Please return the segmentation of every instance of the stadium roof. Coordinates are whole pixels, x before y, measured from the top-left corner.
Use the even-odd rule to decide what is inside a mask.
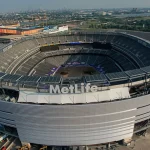
[[[5,75],[7,74],[0,72],[0,79]]]
[[[149,76],[150,74],[150,66],[142,68],[142,70],[146,72]]]
[[[106,75],[107,77],[111,82],[116,81],[127,80],[128,78],[127,74],[126,74],[123,72],[117,72],[115,73],[107,73]]]
[[[129,77],[131,79],[139,77],[142,77],[146,75],[146,74],[143,70],[139,69],[137,69],[133,70],[125,71],[125,72]]]
[[[102,74],[102,73],[100,74],[84,76],[83,78],[84,78],[86,83],[92,83],[96,82],[104,85],[105,84],[109,85],[112,82],[120,81],[124,81],[130,79],[135,79],[140,77],[144,77],[146,74],[149,75],[150,75],[150,66],[139,69],[131,70],[123,72],[110,73]],[[28,84],[32,83],[37,84],[60,84],[62,79],[61,76],[47,76],[43,77],[37,76],[29,76],[15,75],[3,73],[0,72],[0,78],[1,82],[16,82],[22,84]]]
[[[61,77],[55,77],[57,76],[51,77],[52,76],[48,76],[46,77],[41,77],[40,82],[41,83],[60,83],[61,79]]]
[[[22,83],[29,82],[38,82],[38,80],[42,77],[34,76],[24,76],[20,78],[19,82],[24,82]]]
[[[85,76],[85,79],[87,83],[96,82],[100,82],[98,83],[105,84],[106,83],[107,85],[108,81],[105,75],[103,74],[99,74],[97,75]]]
[[[19,75],[14,75],[8,74],[6,75],[2,78],[4,82],[5,81],[8,82],[8,81],[11,82],[15,82],[20,78],[22,77]]]

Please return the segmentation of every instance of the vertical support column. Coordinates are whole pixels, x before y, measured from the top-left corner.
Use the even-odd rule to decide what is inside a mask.
[[[52,146],[52,150],[56,149],[54,148],[56,147]]]
[[[75,146],[73,146],[73,150],[77,150],[77,147]]]
[[[147,88],[147,75],[145,75],[145,94],[147,94],[148,93]]]
[[[79,146],[79,150],[86,150],[86,146]]]
[[[110,143],[109,143],[106,145],[107,149],[111,148],[110,147]]]

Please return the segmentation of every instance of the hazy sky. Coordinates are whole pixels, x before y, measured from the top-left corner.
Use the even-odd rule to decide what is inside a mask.
[[[118,8],[135,7],[150,7],[150,0],[0,0],[0,12],[6,12],[24,10],[41,8],[42,9],[56,9],[69,8],[74,9],[79,8]]]

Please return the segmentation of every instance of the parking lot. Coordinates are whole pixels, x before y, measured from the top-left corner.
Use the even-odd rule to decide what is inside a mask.
[[[135,143],[133,143],[129,146],[128,147],[120,146],[117,148],[115,149],[118,150],[132,150],[130,149],[135,150],[150,150],[150,130],[149,128],[146,134],[146,136],[141,136],[139,137],[135,136],[134,135],[133,140],[135,140]]]

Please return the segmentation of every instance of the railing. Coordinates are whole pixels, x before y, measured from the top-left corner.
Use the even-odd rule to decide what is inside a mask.
[[[48,83],[42,82],[40,81],[42,77],[39,77],[39,80],[36,82],[26,82],[18,81],[25,76],[20,75],[20,79],[19,77],[17,81],[7,81],[3,80],[3,77],[0,78],[0,88],[11,89],[17,90],[17,91],[21,90],[32,91],[42,93],[49,93],[49,89],[50,85],[59,85],[61,87],[68,86],[72,85],[72,82],[66,83],[68,84],[63,84],[63,80],[60,76],[59,82],[55,83]],[[112,81],[106,78],[107,79],[102,82],[103,81],[92,82],[92,81],[90,82],[91,86],[94,85],[98,86],[98,91],[102,91],[110,89],[112,89],[120,87],[130,87],[140,85],[147,86],[149,82],[150,78],[149,76],[144,76],[142,81],[141,78],[137,78],[139,79],[133,82],[129,78],[123,81],[125,82],[122,83],[116,82],[115,86]],[[83,77],[81,82],[87,84],[84,76]],[[81,83],[73,83],[79,85],[79,89]],[[16,75],[11,75],[11,79],[13,79],[14,78],[12,77]],[[106,75],[107,77],[107,74]],[[118,80],[119,82],[119,79]]]

